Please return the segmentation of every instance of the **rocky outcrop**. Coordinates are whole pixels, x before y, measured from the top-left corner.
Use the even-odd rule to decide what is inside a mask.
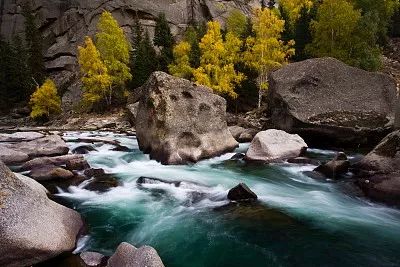
[[[330,161],[326,163],[319,165],[314,171],[318,172],[324,175],[329,178],[334,179],[336,179],[345,174],[349,171],[350,163],[350,161],[348,160],[346,155],[342,152],[340,152]]]
[[[368,154],[359,162],[354,165],[353,167],[358,173],[359,178],[357,183],[363,191],[367,197],[377,201],[383,202],[387,204],[400,206],[400,129],[387,136]]]
[[[138,143],[141,150],[150,154],[150,157],[164,164],[185,164],[189,162],[196,162],[201,159],[213,157],[232,150],[236,148],[238,144],[234,139],[228,129],[225,118],[226,110],[226,101],[221,97],[212,93],[211,89],[202,86],[198,86],[187,80],[174,77],[162,72],[154,72],[144,86],[145,90],[139,102],[138,114],[136,119]]]
[[[0,142],[15,142],[30,141],[38,139],[44,137],[44,135],[40,133],[36,132],[17,132],[8,134],[4,133],[0,133]]]
[[[137,248],[123,241],[118,247],[115,253],[112,255],[108,261],[108,267],[165,267],[157,252],[155,249],[149,246],[144,246]]]
[[[254,137],[259,131],[255,129],[247,129],[240,126],[230,126],[229,129],[232,135],[235,139],[237,141],[240,143],[251,142]]]
[[[154,32],[155,20],[159,13],[164,12],[174,34],[181,34],[190,21],[200,21],[214,19],[223,22],[231,10],[240,9],[249,15],[252,6],[258,6],[260,1],[252,0],[248,1],[242,0],[233,1],[225,0],[220,1],[212,0],[167,0],[159,1],[137,0],[119,0],[115,1],[105,0],[93,0],[89,1],[77,0],[65,0],[59,1],[47,0],[32,1],[32,8],[35,12],[36,18],[44,39],[46,67],[56,81],[59,88],[67,88],[62,98],[64,109],[71,109],[81,97],[78,68],[76,59],[77,51],[77,46],[82,44],[85,36],[94,36],[99,15],[105,10],[110,11],[118,21],[130,39],[135,16],[138,16],[144,26],[152,33]],[[10,41],[13,36],[23,33],[24,25],[24,19],[21,13],[22,6],[25,0],[2,0],[0,7],[0,34]]]
[[[240,184],[233,188],[229,190],[227,197],[229,200],[236,201],[248,201],[255,200],[258,198],[256,194],[245,184],[244,183],[240,183]]]
[[[19,175],[14,174],[0,161],[0,266],[29,266],[54,257],[64,252],[72,251],[75,248],[76,238],[83,224],[80,215],[76,212],[60,205],[48,199],[46,195],[46,189],[32,179]]]
[[[393,127],[395,103],[397,94],[395,80],[384,74],[367,72],[347,65],[333,58],[318,58],[291,64],[271,74],[269,78],[270,84],[268,96],[268,104],[271,121],[275,127],[293,133],[298,133],[311,145],[321,145],[333,147],[356,146],[372,146],[378,143]]]
[[[300,136],[292,134],[289,134],[285,132],[280,130],[273,130],[269,130],[260,132],[256,135],[251,143],[246,155],[245,159],[249,161],[258,161],[267,163],[278,162],[292,158],[296,158],[303,154],[306,150],[308,146]]]

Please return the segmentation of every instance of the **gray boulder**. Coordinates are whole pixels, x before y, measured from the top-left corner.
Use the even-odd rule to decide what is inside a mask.
[[[18,164],[26,161],[29,160],[29,156],[26,153],[14,150],[9,148],[4,145],[0,145],[0,161],[2,161],[6,164],[9,165]]]
[[[11,144],[7,144],[3,145],[10,149],[27,154],[30,157],[50,156],[54,156],[63,155],[68,153],[69,149],[66,143],[60,136],[56,135],[52,135],[30,141],[26,142],[20,142]]]
[[[289,134],[283,131],[273,129],[269,130],[260,132],[256,135],[251,143],[249,148],[246,154],[245,159],[249,161],[257,161],[269,163],[278,162],[292,158],[295,158],[300,156],[304,153],[308,146],[300,136],[292,134]]]
[[[29,176],[37,181],[45,181],[61,179],[63,180],[68,179],[74,178],[74,174],[70,171],[60,167],[58,167],[54,165],[44,165],[46,166],[39,167],[34,169],[29,172]]]
[[[254,137],[259,131],[255,129],[247,129],[240,126],[234,125],[236,126],[231,126],[230,125],[229,130],[234,138],[236,138],[234,139],[240,143],[242,143],[251,142]]]
[[[283,68],[272,73],[269,77],[270,85],[267,100],[272,124],[277,128],[292,133],[300,134],[310,145],[320,145],[336,147],[374,146],[393,129],[395,104],[397,93],[395,80],[385,74],[368,72],[349,66],[333,58],[318,58],[290,64]]]
[[[46,165],[65,166],[69,166],[68,170],[81,170],[83,165],[84,166],[88,166],[87,162],[82,155],[78,155],[72,154],[74,155],[66,155],[51,157],[42,157],[33,159],[28,161],[23,164],[20,168],[21,171],[26,171],[41,167]],[[74,164],[76,168],[72,168]]]
[[[72,251],[75,247],[77,236],[83,225],[80,215],[76,212],[60,205],[48,199],[45,188],[33,180],[29,178],[14,174],[0,161],[0,266],[14,267],[25,266],[30,266],[54,257],[64,252]]]
[[[400,206],[400,129],[387,136],[368,154],[359,162],[352,167],[357,171],[358,178],[358,184],[366,196],[374,200],[388,204]]]
[[[221,97],[212,93],[211,89],[202,86],[198,86],[187,80],[174,77],[162,72],[154,72],[144,86],[144,93],[140,99],[138,113],[136,120],[138,144],[141,150],[150,154],[150,157],[164,164],[185,164],[189,162],[196,162],[201,159],[213,157],[235,149],[239,145],[229,132],[225,118],[226,110],[226,101]]]
[[[342,152],[340,152],[330,161],[326,163],[320,165],[316,168],[313,170],[320,173],[324,175],[329,178],[336,179],[345,174],[349,171],[350,163],[350,161],[348,160],[346,155]]]
[[[14,133],[8,134],[4,133],[0,133],[0,142],[15,142],[30,141],[44,137],[44,135],[40,133],[34,132],[16,132]]]
[[[81,261],[82,260],[86,266],[91,267],[97,267],[106,266],[107,261],[107,257],[105,255],[95,252],[84,252],[80,254]]]
[[[155,249],[149,246],[144,246],[137,248],[123,241],[118,247],[116,251],[110,258],[108,261],[108,267],[165,267],[157,252]]]

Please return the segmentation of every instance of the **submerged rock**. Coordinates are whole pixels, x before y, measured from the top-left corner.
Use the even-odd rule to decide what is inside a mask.
[[[318,172],[324,175],[329,178],[336,179],[345,174],[349,171],[350,163],[350,161],[348,160],[346,155],[342,152],[339,152],[335,157],[335,158],[328,162],[321,165],[314,169],[314,171]]]
[[[93,146],[87,145],[83,145],[79,146],[73,149],[72,152],[74,154],[87,154],[92,151],[97,151]]]
[[[149,153],[151,158],[159,161],[163,164],[185,164],[191,162],[196,162],[201,159],[213,157],[235,149],[238,144],[229,132],[225,118],[226,110],[226,101],[221,97],[212,93],[211,89],[202,86],[198,86],[187,80],[174,77],[162,72],[154,72],[143,87],[143,94],[140,99],[138,113],[136,120],[137,128],[137,136],[140,149],[146,153]]]
[[[249,161],[259,161],[268,163],[273,162],[277,162],[285,160],[290,158],[294,158],[299,156],[303,154],[307,148],[307,145],[301,137],[297,135],[289,134],[283,131],[279,130],[268,130],[266,131],[260,132],[256,135],[251,143],[246,155],[245,159]]]
[[[227,196],[229,200],[236,201],[244,201],[255,200],[258,198],[256,194],[252,191],[250,189],[246,184],[242,183],[240,183],[240,184],[233,188],[229,190],[228,194]]]
[[[64,207],[48,199],[45,188],[33,180],[23,176],[14,174],[0,161],[0,266],[29,266],[54,257],[64,252],[72,251],[75,247],[77,237],[79,232],[83,225],[80,215],[76,212],[70,209]]]
[[[106,266],[107,264],[107,258],[105,255],[95,252],[84,252],[80,254],[80,257],[85,264],[89,267],[99,267]]]
[[[271,121],[275,127],[293,133],[299,133],[309,145],[322,145],[332,147],[355,147],[359,145],[368,147],[377,144],[393,127],[395,102],[397,93],[395,80],[385,74],[368,72],[349,66],[333,58],[318,58],[290,64],[283,68],[272,73],[269,78],[270,84],[268,92],[268,104]]]
[[[157,252],[155,249],[149,246],[144,246],[137,248],[123,241],[118,247],[115,253],[112,255],[108,261],[108,267],[165,267]]]

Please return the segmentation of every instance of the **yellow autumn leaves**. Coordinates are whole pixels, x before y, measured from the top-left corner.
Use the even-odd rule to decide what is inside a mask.
[[[279,19],[278,15],[269,9],[255,9],[252,19],[252,30],[255,35],[247,37],[244,41],[241,38],[245,29],[246,21],[246,17],[239,12],[233,12],[227,21],[227,32],[224,39],[221,30],[220,22],[212,21],[207,24],[207,31],[200,43],[200,66],[194,69],[190,66],[189,57],[191,50],[189,43],[185,41],[177,44],[174,49],[174,61],[169,67],[170,73],[176,76],[185,78],[194,77],[192,78],[197,84],[209,86],[217,93],[234,98],[238,97],[235,88],[247,77],[235,69],[235,65],[241,63],[256,71],[259,75],[259,79],[257,84],[261,95],[263,90],[268,87],[267,78],[268,72],[277,69],[287,62],[289,56],[294,55],[293,42],[284,43],[280,38],[284,28],[284,21]]]

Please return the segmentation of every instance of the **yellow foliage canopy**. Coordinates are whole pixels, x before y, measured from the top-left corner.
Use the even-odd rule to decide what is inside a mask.
[[[94,104],[106,98],[107,102],[111,101],[110,97],[111,91],[111,78],[104,63],[103,62],[100,57],[100,53],[95,46],[91,38],[86,36],[85,41],[85,47],[78,47],[78,59],[82,75],[82,81],[84,88],[83,100],[90,104]]]
[[[169,65],[169,72],[173,75],[182,78],[190,79],[192,75],[193,71],[192,67],[190,65],[190,57],[189,55],[191,51],[191,47],[189,43],[185,41],[182,41],[175,46],[173,50],[174,61],[173,63]]]
[[[61,112],[61,100],[57,93],[57,89],[55,83],[51,79],[47,79],[44,84],[36,89],[36,90],[32,95],[30,99],[30,105],[32,106],[32,110],[30,116],[31,118],[35,119],[44,117],[49,119],[50,114],[57,114]]]
[[[202,39],[200,45],[201,54],[200,65],[193,73],[194,79],[196,83],[210,87],[216,92],[220,94],[225,94],[233,98],[238,97],[234,90],[236,85],[240,84],[245,77],[243,74],[236,71],[234,65],[240,58],[239,52],[242,43],[240,39],[232,33],[228,33],[225,42],[222,37],[220,23],[216,21],[212,21],[208,23],[207,32]]]
[[[122,28],[118,24],[110,12],[106,11],[102,13],[97,26],[98,32],[96,35],[96,46],[100,52],[101,57],[105,65],[112,80],[112,85],[121,86],[123,85],[132,78],[128,65],[129,63],[129,53],[131,49],[130,44],[125,35]]]
[[[300,12],[303,6],[310,8],[314,5],[312,0],[280,0],[279,3],[282,7],[287,13],[290,21],[286,23],[289,23],[293,28],[293,26],[298,19],[300,15]]]

